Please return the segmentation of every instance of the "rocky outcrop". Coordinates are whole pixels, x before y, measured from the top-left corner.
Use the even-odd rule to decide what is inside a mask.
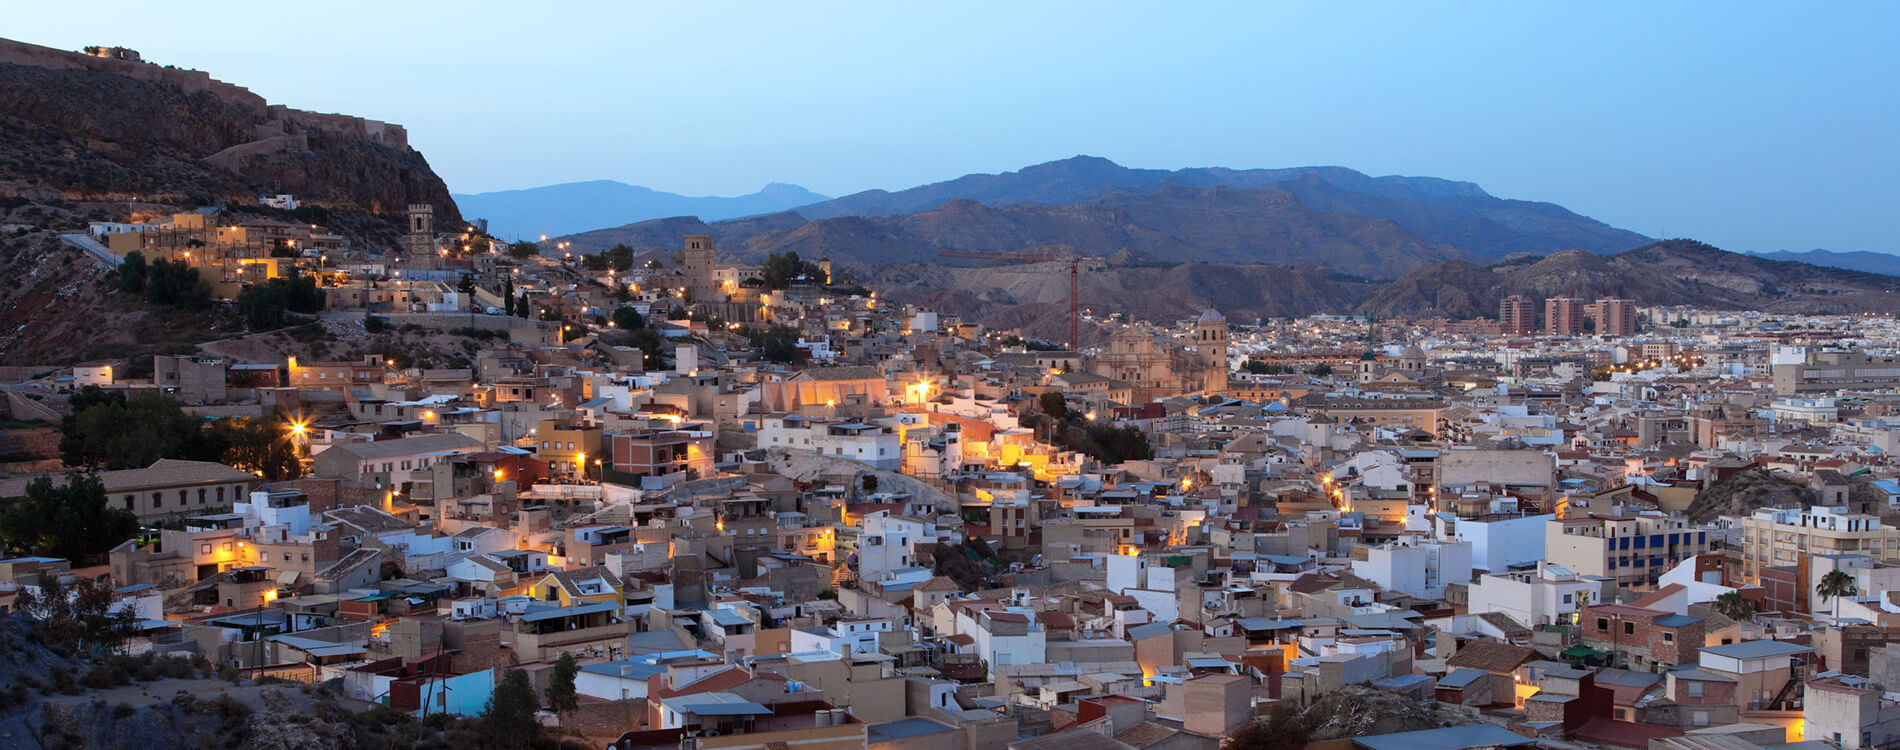
[[[409,147],[406,131],[396,125],[344,115],[312,113],[269,104],[246,89],[210,79],[202,73],[120,60],[107,60],[0,39],[0,191],[37,197],[225,199],[249,203],[259,194],[290,193],[306,203],[394,216],[413,203],[432,203],[438,221],[453,226],[461,217],[446,187],[420,153]]]

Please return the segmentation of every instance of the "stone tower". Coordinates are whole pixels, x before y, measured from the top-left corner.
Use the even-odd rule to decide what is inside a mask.
[[[832,276],[832,260],[827,256],[821,259],[820,266],[823,273],[823,283],[829,285],[833,283]]]
[[[410,204],[408,208],[409,230],[405,248],[411,262],[430,263],[436,255],[434,222],[434,207],[430,204]]]
[[[695,301],[710,301],[717,289],[714,276],[715,251],[713,237],[709,235],[686,235],[683,256],[686,277],[690,298]]]
[[[1223,316],[1216,309],[1208,308],[1195,322],[1194,331],[1197,361],[1202,371],[1202,389],[1211,392],[1225,391],[1228,387],[1228,374],[1227,351],[1229,344],[1228,326]]]

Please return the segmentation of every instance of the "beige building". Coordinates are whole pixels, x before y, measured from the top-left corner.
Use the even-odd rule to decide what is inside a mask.
[[[1900,559],[1900,529],[1885,526],[1878,516],[1848,512],[1846,507],[1815,507],[1808,509],[1763,509],[1742,520],[1743,575],[1750,583],[1758,583],[1761,570],[1768,567],[1796,565],[1803,555],[1866,555],[1878,560],[1891,562]]]
[[[1691,527],[1685,519],[1660,516],[1589,516],[1551,520],[1546,523],[1546,558],[1549,563],[1562,566],[1581,576],[1594,576],[1614,579],[1620,589],[1645,589],[1653,587],[1664,572],[1682,561],[1709,550],[1709,536],[1706,530]]]
[[[162,459],[145,468],[98,472],[95,476],[103,483],[109,505],[131,511],[143,522],[179,515],[198,514],[229,507],[247,496],[255,476],[220,463],[169,459]],[[24,497],[30,476],[0,481],[0,498]],[[54,483],[63,484],[64,478],[54,477]]]

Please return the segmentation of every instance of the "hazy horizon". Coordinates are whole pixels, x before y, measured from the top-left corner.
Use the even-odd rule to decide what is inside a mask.
[[[284,105],[400,122],[453,192],[468,194],[604,179],[690,196],[743,196],[778,181],[836,197],[874,188],[893,190],[1089,153],[1136,168],[1344,166],[1370,175],[1426,176],[1476,183],[1497,197],[1550,202],[1642,235],[1692,237],[1735,251],[1808,250],[1900,252],[1888,215],[1899,169],[1900,65],[1889,50],[1900,7],[1885,3],[1677,5],[1618,3],[1583,8],[1496,3],[1425,6],[1407,4],[1305,5],[961,4],[950,8],[861,4],[651,7],[589,2],[556,8],[470,2],[453,8],[344,4],[327,11],[210,2],[186,14],[154,14],[133,3],[99,2],[78,13],[53,5],[13,8],[3,36],[64,49],[100,43],[138,48],[150,62],[204,70]],[[223,20],[208,37],[202,18]]]

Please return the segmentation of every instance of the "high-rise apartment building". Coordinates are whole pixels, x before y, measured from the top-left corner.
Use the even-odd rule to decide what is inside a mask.
[[[1513,295],[1500,300],[1499,313],[1500,328],[1503,335],[1529,335],[1535,331],[1535,308],[1529,300],[1520,295]]]
[[[1635,301],[1630,299],[1604,298],[1590,304],[1589,316],[1595,321],[1596,333],[1603,336],[1624,337],[1634,335],[1636,331]]]
[[[1584,330],[1585,303],[1582,299],[1558,297],[1545,300],[1545,334],[1552,336],[1573,336],[1581,334]]]

